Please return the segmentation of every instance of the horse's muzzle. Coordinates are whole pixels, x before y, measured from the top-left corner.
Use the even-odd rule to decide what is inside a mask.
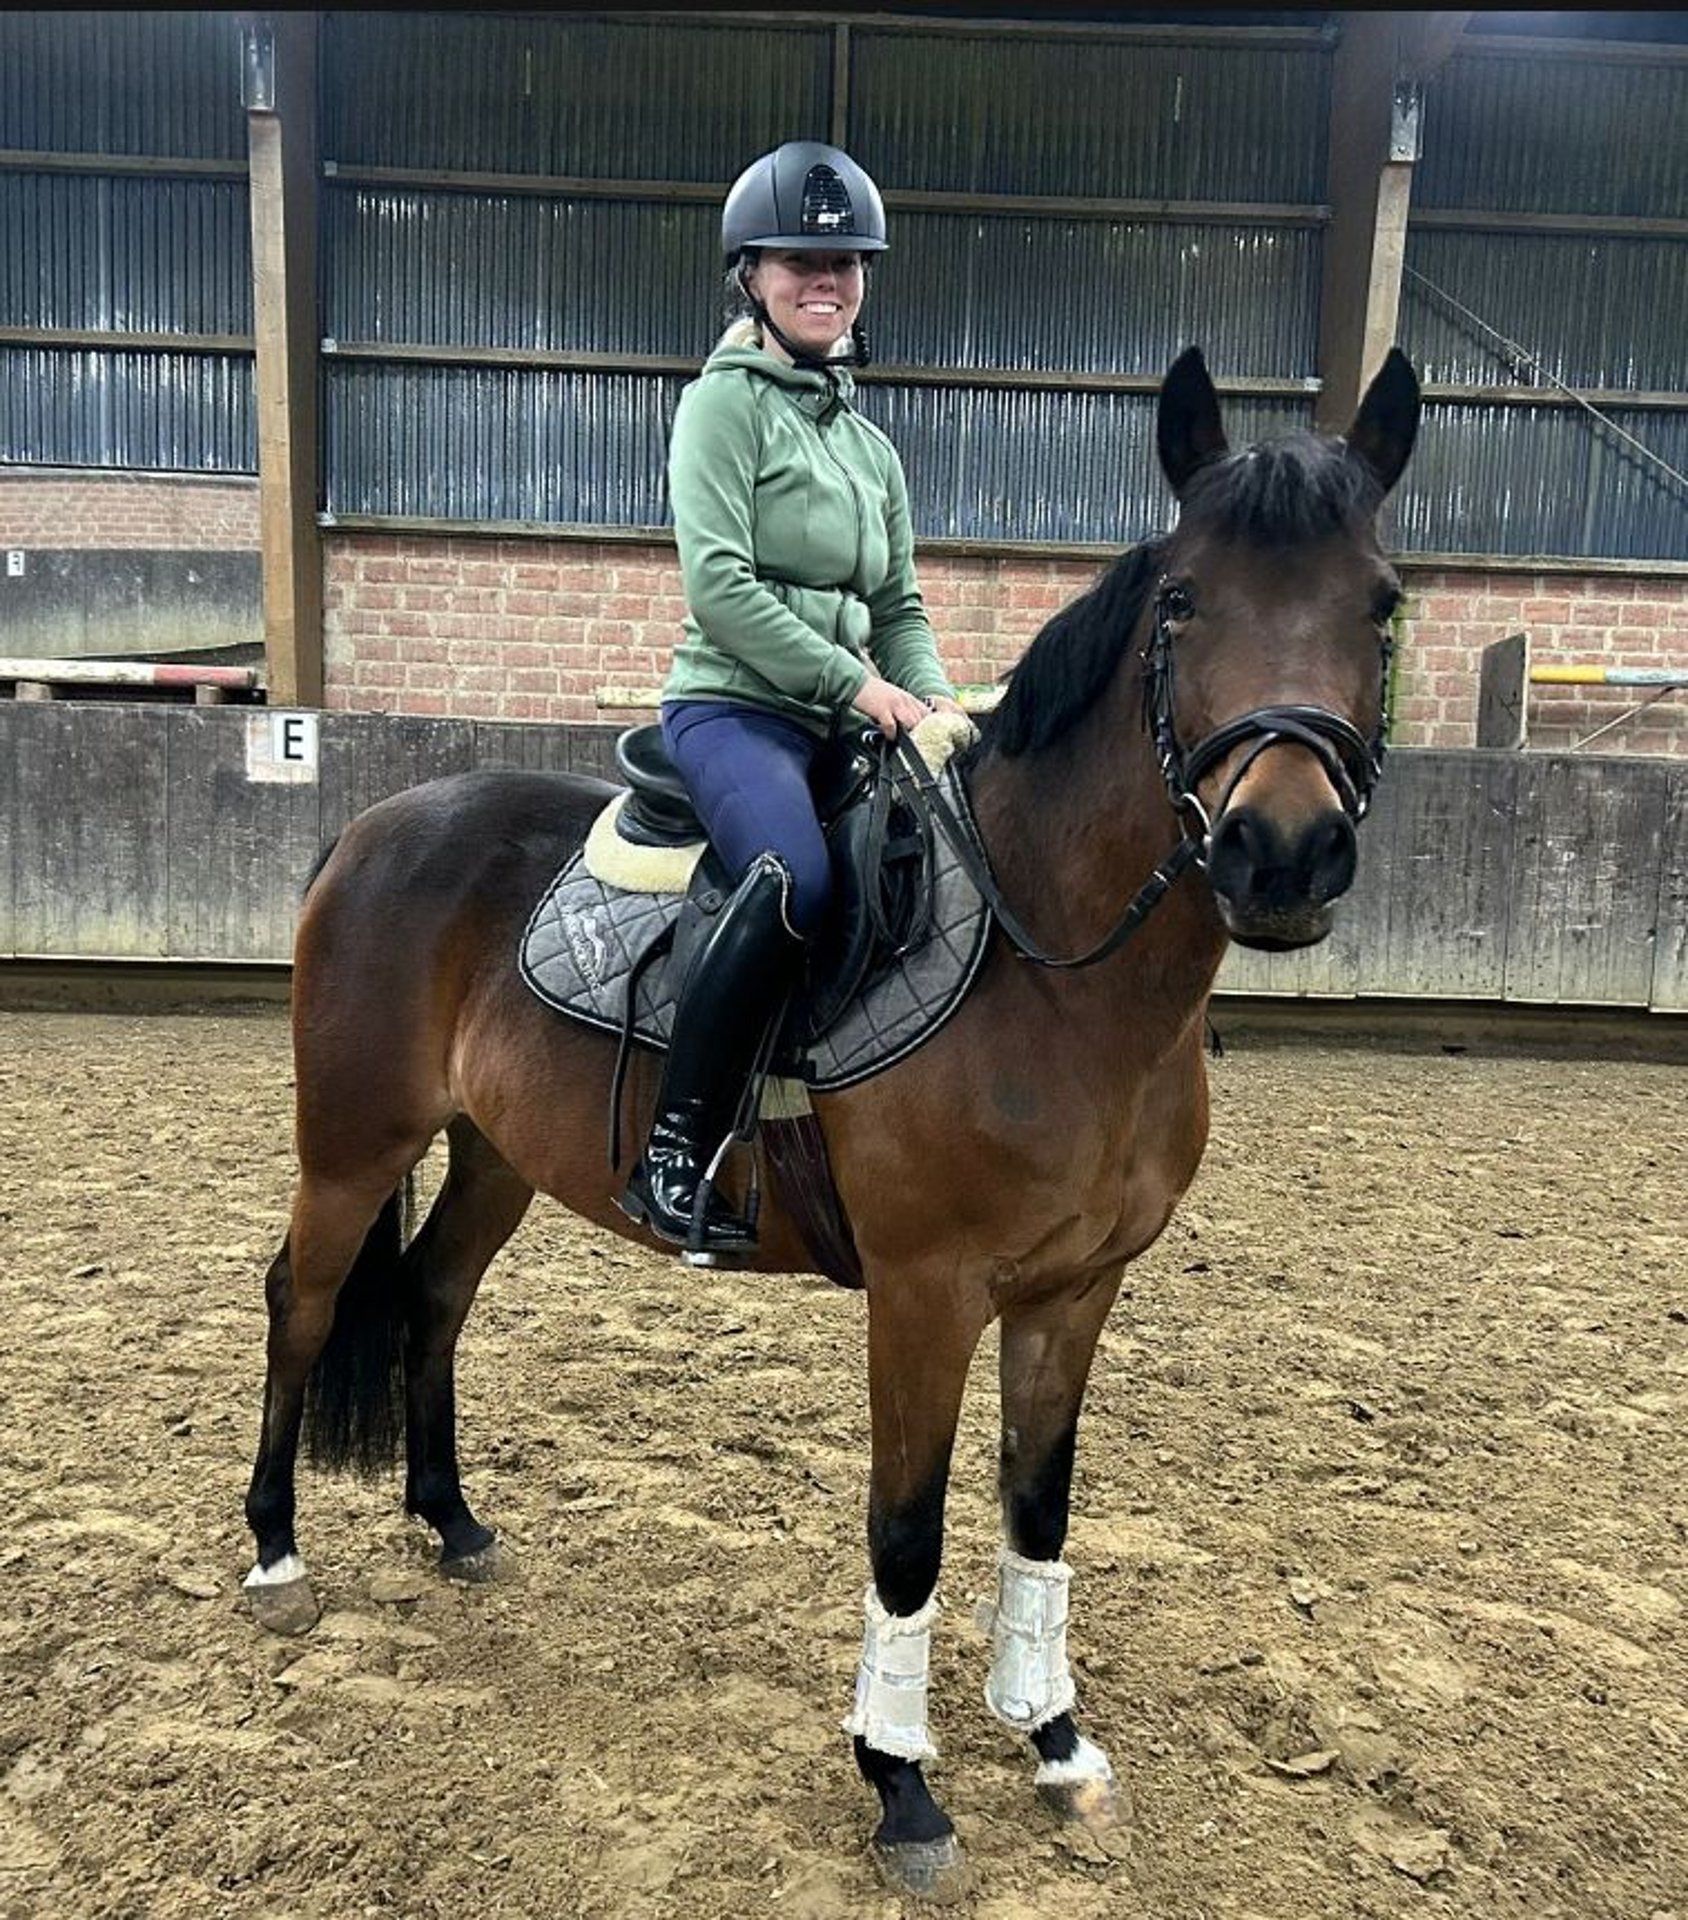
[[[1323,810],[1296,826],[1283,825],[1259,808],[1244,804],[1227,807],[1213,829],[1207,860],[1208,877],[1230,937],[1245,946],[1272,952],[1315,945],[1331,931],[1335,902],[1352,886],[1356,871],[1357,843],[1353,821],[1340,809]]]

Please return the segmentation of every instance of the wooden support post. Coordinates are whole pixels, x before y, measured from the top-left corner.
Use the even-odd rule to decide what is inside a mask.
[[[1451,55],[1470,13],[1348,12],[1341,15],[1341,34],[1333,69],[1329,149],[1331,220],[1325,242],[1318,350],[1321,390],[1315,417],[1322,430],[1339,433],[1350,423],[1366,387],[1396,339],[1413,171],[1418,152],[1423,83]]]
[[[323,697],[321,544],[317,525],[318,483],[317,13],[279,12],[247,17],[243,89],[248,110],[261,551],[268,693],[273,704],[320,707]]]

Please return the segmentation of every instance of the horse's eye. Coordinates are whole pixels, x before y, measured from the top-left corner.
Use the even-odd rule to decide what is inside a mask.
[[[1193,598],[1188,588],[1174,582],[1165,588],[1162,595],[1162,609],[1167,620],[1174,623],[1181,623],[1191,618],[1195,611]]]

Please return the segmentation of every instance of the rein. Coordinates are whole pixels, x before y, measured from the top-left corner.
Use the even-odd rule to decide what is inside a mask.
[[[1049,969],[1077,969],[1091,966],[1110,956],[1138,929],[1186,868],[1200,860],[1201,846],[1186,834],[1139,890],[1109,934],[1086,954],[1062,958],[1045,951],[1022,925],[1001,894],[969,811],[964,819],[950,806],[909,737],[901,731],[884,745],[884,761],[895,758],[902,772],[894,776],[914,788],[1019,957]]]
[[[1048,969],[1082,970],[1111,956],[1135,933],[1189,867],[1205,868],[1212,835],[1245,774],[1263,753],[1280,744],[1296,744],[1315,754],[1347,814],[1356,824],[1365,816],[1382,767],[1388,723],[1387,698],[1391,646],[1385,640],[1381,670],[1384,694],[1378,726],[1370,741],[1344,717],[1320,705],[1288,704],[1260,707],[1221,724],[1188,749],[1178,741],[1174,716],[1172,585],[1163,577],[1156,587],[1152,636],[1143,652],[1145,720],[1173,809],[1185,826],[1179,842],[1134,895],[1109,933],[1095,947],[1078,956],[1055,956],[1040,946],[1014,914],[999,889],[961,787],[963,815],[951,806],[906,733],[879,740],[881,785],[895,781],[914,789],[1019,957]],[[1211,816],[1195,790],[1204,774],[1245,740],[1253,743],[1228,781]]]

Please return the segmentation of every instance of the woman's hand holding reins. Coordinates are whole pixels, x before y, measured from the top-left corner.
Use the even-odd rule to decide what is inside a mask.
[[[887,738],[894,738],[899,729],[911,731],[925,718],[930,709],[926,701],[870,672],[851,704],[870,718]]]

